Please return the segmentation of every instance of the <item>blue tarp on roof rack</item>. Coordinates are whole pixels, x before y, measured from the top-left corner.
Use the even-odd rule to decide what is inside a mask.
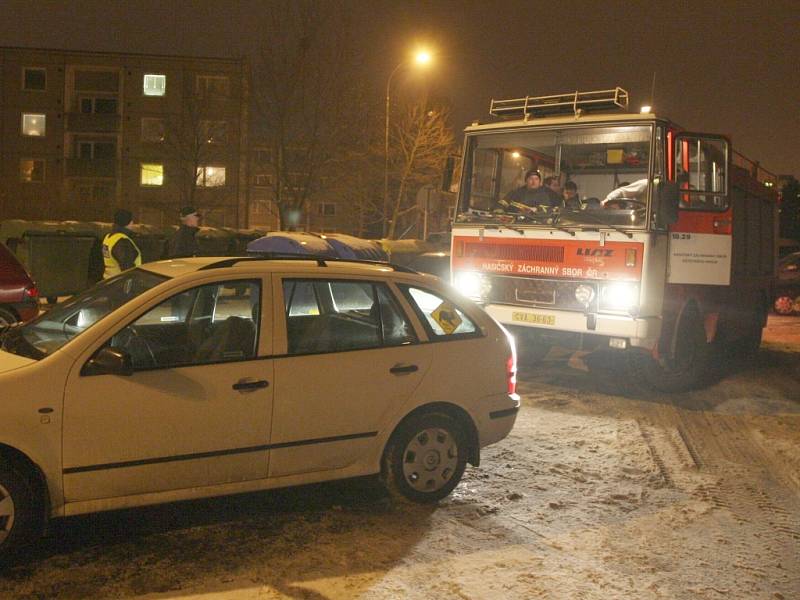
[[[272,232],[247,244],[247,252],[251,254],[285,254],[312,255],[316,257],[326,257],[356,260],[388,261],[388,257],[378,242],[341,234],[331,234],[321,235],[302,232]]]

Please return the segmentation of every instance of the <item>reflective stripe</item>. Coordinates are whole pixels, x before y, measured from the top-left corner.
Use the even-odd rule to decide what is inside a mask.
[[[102,244],[102,252],[104,264],[104,270],[103,277],[108,278],[116,275],[122,272],[121,267],[118,262],[113,256],[112,252],[115,245],[122,239],[128,239],[137,251],[137,256],[134,262],[134,266],[141,266],[141,252],[131,238],[125,234],[120,232],[115,233],[107,234],[104,238]]]

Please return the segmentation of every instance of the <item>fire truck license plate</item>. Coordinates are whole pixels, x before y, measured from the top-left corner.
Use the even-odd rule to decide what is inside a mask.
[[[522,322],[541,325],[548,325],[552,326],[555,325],[555,316],[521,312],[512,312],[512,321]]]

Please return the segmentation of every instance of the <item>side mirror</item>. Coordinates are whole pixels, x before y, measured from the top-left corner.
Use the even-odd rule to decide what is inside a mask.
[[[441,191],[446,192],[451,192],[452,190],[453,177],[455,172],[457,156],[448,156],[446,160],[442,178]]]
[[[657,224],[662,227],[666,227],[678,221],[679,197],[679,192],[677,183],[668,181],[662,181],[655,187],[655,208]]]
[[[134,373],[130,355],[126,351],[113,347],[104,347],[92,358],[85,364],[81,371],[81,375],[91,376],[96,375],[111,375],[130,376]]]

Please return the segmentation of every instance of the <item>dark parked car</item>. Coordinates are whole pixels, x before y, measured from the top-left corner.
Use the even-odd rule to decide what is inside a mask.
[[[19,321],[28,321],[37,315],[39,311],[38,296],[38,291],[30,276],[11,251],[0,242],[0,331]]]
[[[408,264],[409,267],[417,271],[435,275],[446,282],[450,282],[450,255],[449,251],[441,251],[439,252],[427,252],[413,258]]]
[[[775,312],[783,315],[796,314],[800,314],[800,252],[795,252],[781,259],[778,265],[778,281],[776,287],[774,306]]]

